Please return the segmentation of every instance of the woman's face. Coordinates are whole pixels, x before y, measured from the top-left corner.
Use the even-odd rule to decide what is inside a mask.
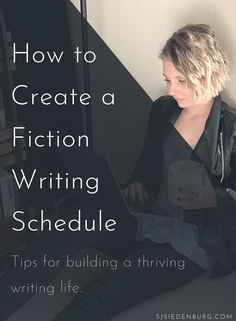
[[[167,87],[169,95],[173,96],[173,97],[181,108],[186,108],[194,105],[195,103],[194,94],[194,90],[188,86],[187,81],[184,75],[179,72],[175,67],[171,60],[168,58],[164,57],[163,60],[163,74],[167,83]]]

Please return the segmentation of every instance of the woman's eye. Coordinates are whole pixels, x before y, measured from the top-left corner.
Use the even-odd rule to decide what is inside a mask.
[[[184,83],[185,81],[185,79],[179,79],[179,81],[178,79],[179,83]]]
[[[169,80],[168,79],[164,79],[165,82],[169,82]]]

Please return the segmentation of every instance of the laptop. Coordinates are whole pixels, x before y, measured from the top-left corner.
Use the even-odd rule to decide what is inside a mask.
[[[139,212],[143,212],[149,214],[154,214],[148,201],[144,202],[143,204],[139,202],[132,202],[124,198],[123,193],[120,186],[114,173],[111,165],[107,158],[97,153],[86,150],[77,149],[71,148],[70,150],[66,149],[61,149],[60,152],[61,158],[65,165],[66,170],[73,176],[79,176],[85,180],[89,177],[97,177],[99,182],[98,193],[91,195],[87,195],[91,200],[93,199],[98,201],[102,204],[108,204],[113,207],[115,206],[117,211],[121,211],[122,213],[131,214]],[[86,191],[82,191],[83,195],[85,195]]]
[[[83,196],[90,198],[91,202],[96,200],[103,208],[109,208],[122,214],[122,215],[142,213],[148,215],[159,215],[177,218],[177,215],[162,208],[158,209],[156,203],[154,206],[153,198],[150,197],[148,200],[143,203],[136,201],[137,202],[132,202],[124,198],[123,193],[114,173],[111,165],[107,158],[97,153],[86,150],[72,149],[68,150],[61,150],[61,156],[67,170],[72,175],[84,176],[84,180],[89,177],[98,177],[99,181],[99,191],[94,195],[89,195]]]

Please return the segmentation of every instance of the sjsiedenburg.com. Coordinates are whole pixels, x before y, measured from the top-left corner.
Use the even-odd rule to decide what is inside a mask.
[[[155,315],[155,319],[158,320],[183,320],[229,320],[236,321],[236,318],[233,318],[233,314],[229,313],[214,313],[216,314],[208,313],[191,313],[187,314],[181,313],[156,313]]]

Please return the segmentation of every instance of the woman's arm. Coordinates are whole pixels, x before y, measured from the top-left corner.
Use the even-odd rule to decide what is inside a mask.
[[[148,199],[148,194],[144,183],[145,171],[145,167],[147,155],[147,148],[148,144],[151,134],[151,126],[153,118],[155,115],[156,108],[155,105],[155,101],[152,105],[151,110],[149,114],[149,117],[144,142],[142,151],[136,163],[133,171],[130,177],[127,182],[123,191],[123,194],[126,199],[128,199],[133,202],[137,201],[142,203],[146,200]]]
[[[133,171],[131,175],[126,184],[127,187],[130,183],[139,182],[145,184],[145,168],[148,155],[147,151],[148,151],[149,144],[153,129],[156,122],[160,115],[164,110],[165,102],[169,102],[170,96],[162,96],[153,102],[149,115],[145,137],[142,151],[136,163]]]

